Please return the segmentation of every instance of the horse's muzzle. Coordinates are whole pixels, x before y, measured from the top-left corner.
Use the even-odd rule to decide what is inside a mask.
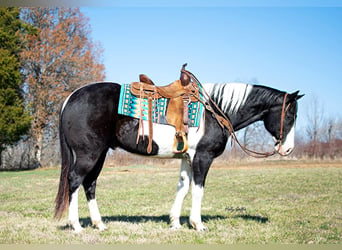
[[[287,156],[290,155],[293,151],[293,147],[285,147],[287,146],[280,143],[276,143],[275,146],[275,153],[276,151],[279,155],[283,156]]]

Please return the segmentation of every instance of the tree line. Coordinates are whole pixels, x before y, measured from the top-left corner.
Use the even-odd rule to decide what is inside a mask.
[[[59,110],[64,100],[71,92],[89,82],[103,81],[105,77],[104,66],[102,62],[103,51],[99,43],[92,40],[89,20],[80,12],[79,8],[10,8],[0,7],[0,168],[35,168],[41,166],[55,166],[59,164],[58,121]],[[330,118],[324,117],[324,112],[317,97],[307,111],[307,126],[296,132],[296,148],[291,157],[304,158],[342,158],[342,118]],[[268,151],[273,149],[273,140],[263,128],[262,123],[256,123],[239,132],[239,140],[248,148],[259,151]],[[230,157],[242,158],[247,157],[243,152],[236,147],[228,148]]]
[[[27,168],[37,167],[46,164],[50,164],[51,157],[59,158],[56,144],[59,110],[65,98],[73,91],[86,83],[94,81],[103,81],[105,77],[101,46],[91,39],[91,30],[86,17],[80,12],[79,8],[2,8],[0,10],[0,157],[0,167]]]

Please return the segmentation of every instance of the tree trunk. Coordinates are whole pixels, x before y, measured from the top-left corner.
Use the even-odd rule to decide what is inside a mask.
[[[0,147],[0,170],[2,167],[2,151],[3,151]]]
[[[34,150],[34,154],[36,159],[39,164],[41,164],[42,153],[43,141],[43,136],[42,132],[37,135],[36,142]]]

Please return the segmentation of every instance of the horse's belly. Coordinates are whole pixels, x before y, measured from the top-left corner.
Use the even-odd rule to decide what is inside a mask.
[[[176,132],[175,127],[169,125],[157,124],[153,123],[153,141],[159,146],[158,154],[153,157],[162,158],[173,158],[177,156],[173,152],[173,146],[175,134]],[[203,135],[203,127],[190,127],[188,135],[188,142],[189,146],[188,153],[193,154],[199,141]],[[144,135],[149,135],[148,122],[144,122]],[[142,131],[140,131],[140,135],[142,135]]]

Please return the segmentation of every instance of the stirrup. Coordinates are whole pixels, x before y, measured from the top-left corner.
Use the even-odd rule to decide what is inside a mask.
[[[186,152],[188,149],[188,142],[187,137],[185,132],[181,131],[177,131],[175,135],[173,147],[173,153],[177,154],[181,154]]]

